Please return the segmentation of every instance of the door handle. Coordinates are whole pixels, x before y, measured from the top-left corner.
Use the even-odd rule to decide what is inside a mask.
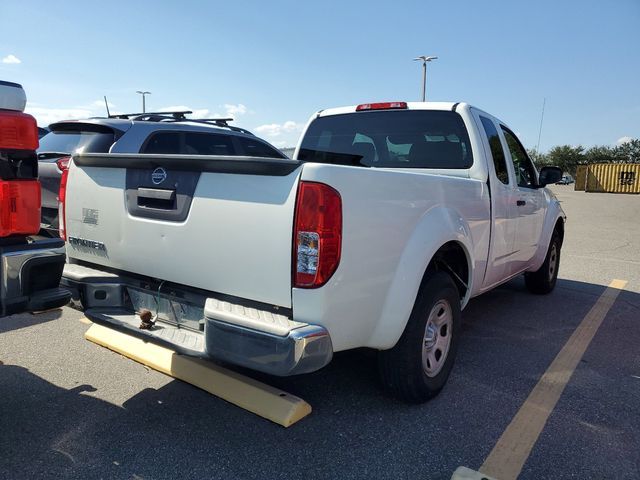
[[[516,201],[517,206],[523,206],[527,203],[526,202],[525,200],[517,200],[517,203]]]

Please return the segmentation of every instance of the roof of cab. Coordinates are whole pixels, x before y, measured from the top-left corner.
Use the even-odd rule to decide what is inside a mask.
[[[440,111],[452,110],[455,105],[461,105],[461,102],[407,102],[407,110],[442,110]],[[351,113],[355,113],[358,105],[340,107],[332,108],[322,110],[317,113],[318,117],[323,116],[338,115]],[[384,111],[382,110],[367,110],[359,113],[365,113],[371,111]],[[397,111],[402,109],[393,109],[392,111]]]

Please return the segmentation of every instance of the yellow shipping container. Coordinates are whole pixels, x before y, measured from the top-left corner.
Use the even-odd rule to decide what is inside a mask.
[[[574,191],[585,191],[588,165],[577,165],[574,187]]]
[[[623,193],[640,193],[640,164],[593,164],[588,166],[586,185],[585,191],[590,192]]]

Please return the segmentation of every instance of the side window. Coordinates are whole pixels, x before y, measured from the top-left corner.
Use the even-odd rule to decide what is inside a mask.
[[[180,132],[158,132],[151,135],[146,141],[142,148],[140,153],[159,154],[176,154],[180,153]]]
[[[250,156],[259,157],[282,158],[282,154],[273,148],[268,145],[264,143],[250,138],[242,137],[238,136],[237,138],[245,155]]]
[[[505,154],[496,128],[492,120],[485,117],[480,116],[481,121],[490,146],[492,156],[497,178],[504,184],[509,184],[509,177],[507,167]]]
[[[196,155],[234,155],[236,154],[231,137],[227,135],[190,132],[184,132],[184,147],[180,153]]]
[[[195,132],[156,132],[151,134],[143,146],[140,153],[157,154],[180,154],[203,155],[236,155],[231,137],[226,135],[201,133]]]
[[[535,170],[523,147],[513,133],[504,127],[502,127],[512,159],[514,165],[514,169],[518,186],[528,188],[536,188],[536,177]]]

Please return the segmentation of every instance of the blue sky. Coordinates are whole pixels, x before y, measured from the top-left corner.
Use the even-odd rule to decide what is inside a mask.
[[[547,100],[540,150],[559,144],[614,144],[624,137],[640,138],[640,0],[590,1],[559,0],[513,1],[388,1],[256,2],[156,1],[64,2],[3,0],[0,4],[0,79],[21,82],[27,91],[30,111],[43,123],[63,118],[105,114],[101,96],[107,95],[114,111],[140,111],[140,99],[135,90],[149,90],[147,110],[186,105],[201,115],[232,114],[240,126],[251,129],[278,146],[295,145],[300,129],[314,111],[328,107],[386,100],[419,100],[421,85],[421,66],[411,58],[425,53],[440,57],[429,66],[427,94],[431,100],[467,101],[505,120],[520,136],[526,147],[536,147],[543,97]]]

